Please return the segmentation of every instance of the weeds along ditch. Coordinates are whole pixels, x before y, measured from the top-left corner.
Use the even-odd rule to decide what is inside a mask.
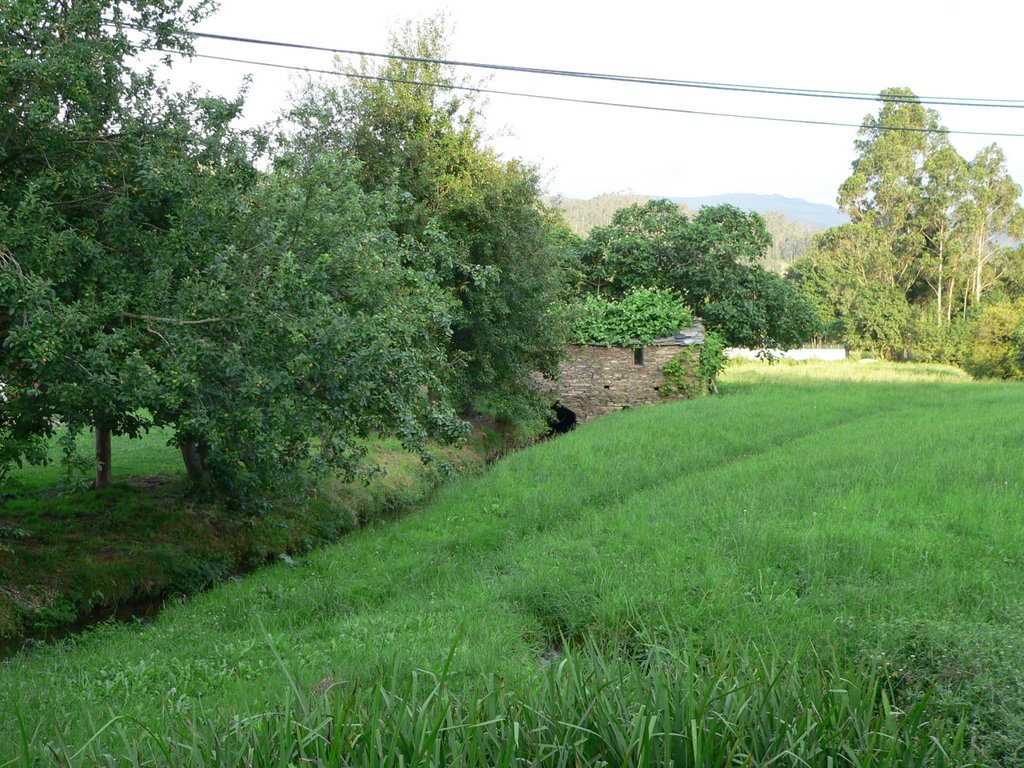
[[[387,471],[367,483],[325,483],[310,502],[300,505],[278,498],[262,516],[241,516],[191,492],[181,475],[179,454],[167,446],[168,433],[157,429],[140,440],[116,439],[119,475],[114,487],[96,490],[77,490],[62,475],[55,444],[52,464],[15,471],[0,502],[0,660],[26,646],[71,636],[104,621],[150,620],[168,599],[195,594],[231,578],[238,578],[276,561],[286,561],[338,539],[368,520],[395,517],[423,502],[447,476],[440,465],[470,469],[482,465],[485,453],[499,445],[481,434],[461,450],[445,448],[438,461],[428,466],[393,441],[378,440],[370,445],[371,457]],[[78,450],[87,451],[87,436],[83,436]]]
[[[1021,577],[1024,523],[1022,389],[1013,385],[973,383],[950,369],[922,365],[740,366],[729,371],[718,397],[655,406],[610,416],[493,464],[482,476],[456,479],[415,515],[359,530],[336,545],[173,605],[145,627],[103,626],[80,637],[4,661],[0,682],[0,752],[11,765],[88,765],[116,759],[155,765],[366,764],[475,765],[722,764],[897,765],[1024,764],[1024,581]]]

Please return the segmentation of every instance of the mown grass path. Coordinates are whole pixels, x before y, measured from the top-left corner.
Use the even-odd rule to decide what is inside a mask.
[[[1024,387],[974,383],[950,369],[916,366],[835,364],[738,368],[730,372],[719,397],[656,406],[609,417],[501,461],[481,477],[458,479],[417,515],[357,532],[340,544],[174,606],[150,626],[103,628],[71,643],[13,658],[0,673],[0,701],[13,702],[35,738],[80,743],[116,712],[161,722],[198,713],[213,719],[264,711],[296,694],[441,668],[454,647],[448,680],[463,686],[490,674],[525,692],[542,681],[548,660],[565,646],[589,645],[612,658],[642,658],[655,646],[713,659],[739,652],[806,666],[808,675],[825,667],[872,671],[906,708],[928,695],[929,711],[965,725],[982,758],[1020,763],[1024,733],[1024,466]],[[0,706],[0,745],[19,741],[13,706]]]

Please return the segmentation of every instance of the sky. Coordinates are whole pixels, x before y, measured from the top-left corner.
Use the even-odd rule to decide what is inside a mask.
[[[406,20],[447,13],[451,60],[696,81],[877,94],[882,88],[905,85],[921,96],[1024,100],[1017,41],[1024,18],[1024,4],[1013,0],[862,0],[858,4],[810,0],[633,1],[610,3],[523,0],[501,4],[480,0],[378,0],[374,2],[343,0],[221,0],[221,8],[197,27],[198,31],[371,52],[386,52],[390,33]],[[488,141],[500,154],[539,166],[547,193],[582,199],[606,192],[688,197],[732,193],[779,194],[834,206],[837,190],[850,171],[857,128],[805,125],[606,107],[491,95],[483,108]],[[878,102],[822,99],[676,88],[474,70],[465,72],[493,89],[695,110],[860,124],[866,114],[877,113]],[[272,119],[286,105],[303,74],[198,58],[175,65],[174,83],[194,81],[215,94],[231,95],[250,77],[245,120],[255,123]],[[1024,110],[938,105],[943,125],[952,130],[1024,133]],[[333,55],[198,39],[197,52],[332,70]],[[1003,147],[1011,176],[1024,183],[1024,138],[952,135],[951,142],[967,159],[992,141]]]

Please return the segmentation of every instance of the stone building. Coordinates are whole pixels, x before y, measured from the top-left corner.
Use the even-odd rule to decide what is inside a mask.
[[[667,400],[660,392],[665,380],[662,368],[684,348],[693,349],[696,354],[689,356],[691,368],[696,366],[704,336],[703,326],[699,323],[668,338],[658,339],[643,347],[634,348],[598,345],[568,346],[566,359],[560,363],[560,379],[550,383],[552,396],[557,399],[557,410],[560,422],[583,423],[606,413]],[[697,388],[700,383],[695,369],[688,378]],[[674,399],[683,398],[686,394],[675,394]]]

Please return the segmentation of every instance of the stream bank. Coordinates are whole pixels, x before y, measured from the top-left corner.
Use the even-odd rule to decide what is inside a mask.
[[[473,438],[463,447],[438,449],[438,461],[428,464],[391,443],[374,446],[373,458],[384,471],[367,483],[328,483],[305,505],[289,504],[286,499],[276,500],[263,515],[240,517],[213,503],[193,497],[183,476],[153,476],[128,478],[105,489],[61,492],[59,488],[0,497],[0,660],[38,644],[61,640],[106,621],[145,621],[156,615],[167,600],[187,596],[281,560],[288,560],[335,541],[364,524],[411,512],[452,475],[480,469],[497,456],[515,448],[504,435],[481,431],[477,424]]]

